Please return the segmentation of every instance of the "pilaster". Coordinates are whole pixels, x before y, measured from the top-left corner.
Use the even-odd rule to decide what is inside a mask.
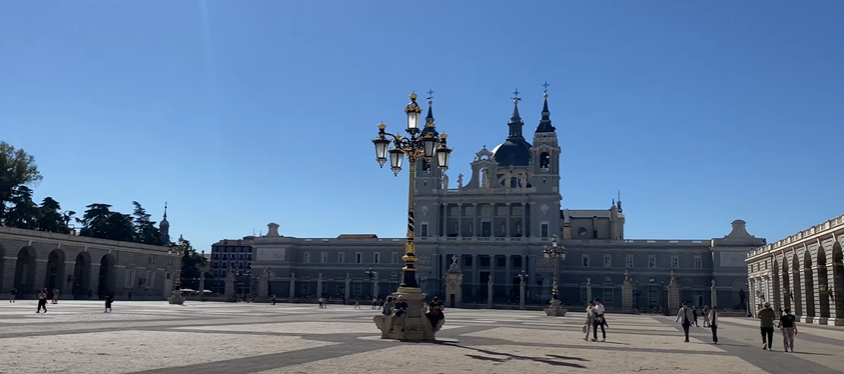
[[[591,278],[587,278],[587,282],[585,287],[586,289],[586,297],[587,301],[593,301],[592,292]]]
[[[289,293],[288,302],[293,303],[295,299],[296,283],[295,273],[292,273],[289,279]]]
[[[521,277],[519,285],[519,308],[523,310],[524,308],[525,310],[525,300],[526,290],[525,277]]]
[[[623,283],[622,288],[622,307],[623,311],[633,311],[633,288],[627,271],[625,271]]]
[[[711,282],[710,293],[710,301],[711,305],[709,305],[713,308],[717,308],[718,306],[717,288],[715,282],[714,278]]]
[[[487,284],[488,290],[487,303],[487,307],[491,309],[493,306],[493,294],[494,290],[493,283],[493,278],[491,275],[490,278]]]
[[[344,295],[344,300],[347,305],[350,301],[351,289],[351,284],[350,286],[351,280],[349,272],[348,274],[347,272],[345,280]]]
[[[809,294],[806,285],[808,280],[805,271],[799,271],[800,286],[801,292],[803,296],[802,308],[800,318],[801,321],[807,323],[811,323],[813,318],[809,305],[814,305],[814,301],[810,300],[805,296]],[[812,294],[814,295],[814,291]]]
[[[227,301],[236,301],[235,292],[235,276],[233,271],[229,271],[226,276],[225,281],[224,296]]]
[[[670,311],[674,311],[679,310],[680,304],[679,285],[673,271],[672,271],[670,275],[670,281],[668,287],[668,307]]]
[[[446,300],[443,302],[450,307],[460,307],[462,303],[462,289],[463,275],[458,263],[460,257],[456,256],[452,256],[452,262],[445,276],[446,294]]]

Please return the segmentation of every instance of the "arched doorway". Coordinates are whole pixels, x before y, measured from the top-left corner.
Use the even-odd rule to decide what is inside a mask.
[[[89,299],[88,292],[90,289],[91,258],[89,252],[81,252],[76,256],[72,281],[73,283],[73,287],[72,291],[74,299]]]
[[[802,297],[802,288],[800,280],[800,262],[798,257],[795,252],[792,256],[791,264],[792,268],[792,274],[791,278],[793,281],[793,286],[792,290],[793,294],[794,310],[794,314],[798,316],[805,316],[807,312],[803,309],[804,301]]]
[[[104,299],[107,291],[115,291],[114,282],[115,275],[114,272],[114,266],[115,262],[113,256],[106,254],[101,258],[100,263],[98,279],[98,289],[97,294],[99,299]]]
[[[844,318],[844,252],[842,251],[842,247],[839,242],[834,242],[832,249],[832,256],[833,290],[834,288],[833,296],[833,300],[835,304],[835,310],[836,318]]]
[[[803,275],[805,294],[805,310],[806,312],[805,317],[811,318],[816,317],[814,287],[814,282],[812,268],[813,263],[812,262],[810,251],[805,251],[803,257]],[[805,323],[808,320],[804,320]]]
[[[33,294],[37,287],[35,283],[36,263],[36,249],[28,246],[23,248],[18,252],[15,269],[14,286],[17,290],[19,295],[24,295]]]
[[[823,287],[828,287],[828,275],[826,254],[823,246],[819,246],[817,256],[817,281],[821,291],[823,291]],[[819,294],[819,316],[823,318],[829,318],[830,314],[830,305],[829,296],[824,294]]]
[[[770,288],[771,286],[771,293],[773,297],[773,305],[776,307],[782,307],[782,299],[780,290],[780,286],[779,263],[775,257],[772,261],[772,278]]]
[[[65,253],[60,249],[55,249],[49,253],[48,257],[46,277],[44,283],[45,287],[48,289],[48,293],[52,295],[53,289],[59,289],[63,288],[63,284],[65,264]]]
[[[788,260],[784,256],[782,264],[782,284],[783,290],[784,308],[791,309],[791,303],[793,296],[791,289],[790,276],[790,271],[788,267]]]

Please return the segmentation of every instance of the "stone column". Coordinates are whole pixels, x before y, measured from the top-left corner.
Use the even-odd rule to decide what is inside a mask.
[[[380,280],[378,276],[376,275],[372,282],[372,293],[373,297],[378,298],[380,298],[379,291],[379,286]],[[419,282],[419,280],[416,281]]]
[[[506,204],[505,202],[506,212],[506,221],[505,234],[504,232],[505,238],[511,237],[511,212],[511,203],[507,202]],[[508,188],[510,185],[510,181],[506,181]]]
[[[201,269],[200,273],[199,286],[197,291],[199,292],[201,302],[203,299],[204,301],[205,294],[204,289],[205,291],[205,273],[207,270],[207,265]]]
[[[680,304],[679,286],[673,271],[671,271],[670,276],[670,281],[668,287],[668,307],[671,312],[679,310]]]
[[[844,318],[840,318],[844,314],[841,308],[842,304],[839,300],[839,298],[844,297],[844,295],[836,292],[841,286],[835,276],[836,272],[844,269],[840,269],[844,264],[833,262],[831,250],[827,259],[828,285],[828,293],[829,303],[830,318],[827,323],[830,325],[840,326],[844,325]]]
[[[344,295],[344,301],[347,305],[350,301],[351,290],[350,286],[351,280],[349,272],[348,274],[347,272],[345,280]]]
[[[88,290],[83,291],[87,295],[88,291],[91,291],[91,298],[98,298],[99,280],[100,264],[99,260],[91,263],[88,275],[89,281],[89,285]],[[172,274],[170,282],[174,281],[172,277],[176,276]],[[106,283],[108,280],[106,278]],[[168,297],[170,295],[165,295]]]
[[[585,287],[586,289],[586,297],[587,301],[589,301],[593,300],[592,293],[591,278],[587,278],[587,282]]]
[[[622,311],[633,311],[633,294],[632,283],[629,276],[628,272],[625,270],[623,283],[622,288]]]
[[[317,283],[317,287],[316,294],[317,298],[323,297],[324,296],[322,291],[323,289],[323,285],[324,279],[321,272],[318,274]]]
[[[231,270],[226,274],[224,296],[227,301],[236,301],[235,290],[235,274],[233,270]]]
[[[268,275],[265,273],[256,276],[255,281],[258,282],[257,289],[256,301],[260,301],[262,302],[267,300],[269,296],[268,293]]]
[[[716,287],[714,278],[711,282],[710,293],[711,291],[711,301],[710,299],[711,304],[710,306],[714,308],[718,306],[717,295],[717,291]]]
[[[526,291],[525,286],[526,286],[525,277],[520,277],[519,290],[519,308],[521,309],[525,309],[525,296]]]
[[[451,307],[460,307],[462,303],[462,287],[463,275],[458,264],[459,257],[455,256],[452,259],[452,263],[447,272],[445,277],[446,291],[446,300],[443,300],[445,304]]]
[[[293,303],[295,299],[296,283],[295,273],[291,273],[291,275],[289,279],[289,294],[288,301],[289,303]]]
[[[487,306],[490,310],[493,306],[493,297],[494,293],[493,284],[493,278],[491,274],[487,284],[488,289]]]

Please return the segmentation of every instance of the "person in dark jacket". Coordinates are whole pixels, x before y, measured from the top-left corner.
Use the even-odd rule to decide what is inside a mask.
[[[106,290],[105,301],[105,309],[104,313],[110,313],[112,310],[112,304],[114,300],[114,295],[112,291],[108,290],[107,292]]]

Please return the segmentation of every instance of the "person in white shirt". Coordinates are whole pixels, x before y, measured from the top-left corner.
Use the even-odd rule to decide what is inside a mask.
[[[712,334],[713,344],[718,344],[717,330],[719,321],[719,318],[717,310],[717,306],[713,305],[708,314],[709,326],[711,328]]]
[[[685,338],[685,342],[689,342],[689,330],[690,326],[694,323],[694,312],[691,308],[690,309],[685,301],[679,311],[675,322],[681,322],[684,332]]]
[[[593,309],[594,305],[592,301],[590,301],[588,306],[586,310],[586,319],[585,323],[583,327],[583,331],[585,334],[584,340],[587,341],[589,340],[590,331],[594,322],[594,318]]]
[[[605,323],[604,315],[605,311],[605,308],[597,297],[594,301],[595,305],[592,310],[593,316],[593,337],[592,341],[597,341],[597,332],[599,325],[602,333],[602,342],[606,340]]]

